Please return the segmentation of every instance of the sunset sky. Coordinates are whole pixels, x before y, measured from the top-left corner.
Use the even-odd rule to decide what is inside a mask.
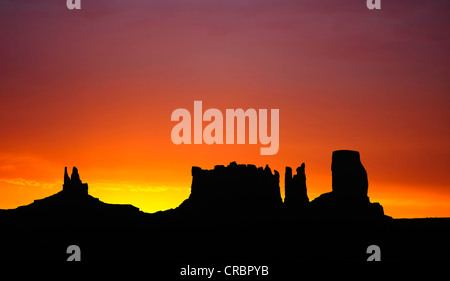
[[[382,10],[367,10],[366,0],[324,1],[288,0],[96,0],[81,0],[82,10],[67,10],[66,0],[0,0],[0,209],[16,208],[57,192],[62,189],[64,168],[78,167],[82,181],[89,183],[89,193],[107,203],[130,203],[148,213],[176,207],[190,195],[191,167],[211,168],[234,161],[262,166],[267,164],[281,173],[280,187],[284,196],[284,174],[286,166],[296,167],[305,162],[309,200],[331,190],[331,156],[333,150],[346,149],[357,150],[368,173],[370,199],[383,205],[385,213],[396,218],[427,217],[450,217],[450,1],[382,0]],[[176,123],[170,120],[172,111],[180,107],[193,111],[194,100],[202,100],[204,109],[280,109],[280,146],[277,155],[260,156],[260,145],[174,145],[171,140],[171,130]]]

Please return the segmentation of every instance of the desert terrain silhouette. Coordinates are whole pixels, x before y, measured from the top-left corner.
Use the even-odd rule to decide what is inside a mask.
[[[89,194],[88,183],[82,183],[78,169],[74,166],[70,178],[66,167],[62,190],[51,196],[36,200],[28,205],[9,210],[0,210],[0,222],[3,227],[0,237],[0,260],[67,260],[66,248],[70,245],[76,245],[81,248],[83,260],[149,260],[173,267],[188,263],[233,263],[246,262],[270,264],[281,271],[287,270],[285,265],[302,261],[350,261],[365,262],[368,258],[367,248],[371,245],[380,246],[382,261],[433,260],[448,260],[447,254],[449,250],[450,218],[394,219],[385,214],[381,204],[369,201],[368,192],[368,176],[357,151],[339,150],[333,152],[331,165],[332,179],[332,190],[311,201],[307,194],[305,163],[296,168],[285,167],[285,197],[283,202],[280,192],[280,173],[269,168],[232,162],[228,166],[218,165],[211,170],[205,170],[199,167],[192,167],[191,195],[178,208],[152,213],[145,213],[131,205],[107,204]]]

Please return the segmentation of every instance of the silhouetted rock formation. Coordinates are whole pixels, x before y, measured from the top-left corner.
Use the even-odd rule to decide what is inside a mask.
[[[82,183],[78,173],[78,169],[75,167],[73,167],[72,175],[70,179],[67,172],[67,167],[65,167],[64,181],[63,188],[63,192],[67,193],[71,193],[73,195],[88,194],[88,184],[86,183]]]
[[[100,218],[104,221],[106,218],[114,219],[133,216],[136,217],[137,214],[141,213],[138,208],[128,204],[111,204],[105,203],[94,197],[88,194],[88,184],[81,181],[77,168],[73,167],[72,175],[69,179],[66,166],[64,174],[64,180],[63,189],[59,192],[46,198],[35,200],[32,204],[19,207],[13,210],[7,210],[22,215],[26,218],[33,220],[37,218],[42,221],[69,220],[73,222],[83,223],[92,222]]]
[[[367,195],[368,189],[368,184],[367,173],[360,160],[359,152],[346,150],[333,151],[332,162],[332,192],[323,194],[310,203],[309,213],[312,217],[321,218],[365,218],[372,219],[385,217],[383,209],[381,205],[377,203],[371,203]]]
[[[288,213],[288,218],[329,218],[333,217],[369,219],[385,217],[381,205],[377,203],[371,203],[367,195],[368,187],[367,174],[360,160],[359,152],[343,150],[333,152],[332,163],[332,192],[323,194],[310,203],[307,194],[305,168],[304,163],[296,169],[297,175],[293,175],[291,167],[286,167],[285,184],[285,203],[281,198],[279,183],[280,174],[276,170],[272,173],[271,169],[267,166],[258,168],[254,165],[245,165],[232,162],[228,166],[218,165],[212,170],[204,170],[198,167],[192,167],[192,173],[193,177],[190,196],[178,208],[158,213],[152,216],[156,219],[173,218],[213,219],[216,223],[226,218],[242,220],[255,219],[281,218]],[[37,217],[64,220],[68,218],[72,220],[113,220],[118,217],[138,217],[139,209],[131,205],[110,204],[104,203],[88,194],[88,184],[81,181],[77,168],[73,167],[71,178],[69,177],[66,166],[64,173],[64,182],[62,191],[43,199],[35,200],[32,204],[9,211],[25,215],[32,220]]]
[[[261,216],[277,214],[282,206],[282,202],[279,185],[279,175],[278,171],[272,172],[268,165],[264,168],[251,165],[239,165],[232,161],[227,167],[220,165],[215,166],[214,170],[204,170],[198,167],[192,167],[192,174],[193,178],[190,197],[180,205],[179,209],[187,213],[203,213],[204,215],[219,216],[231,216],[235,215],[244,216]]]
[[[253,217],[276,216],[283,205],[286,209],[288,215],[300,217],[321,218],[355,218],[364,219],[385,218],[382,206],[377,203],[371,203],[367,195],[368,187],[367,173],[360,160],[359,152],[346,150],[333,151],[332,162],[332,192],[323,194],[310,203],[307,194],[305,168],[304,163],[296,169],[297,174],[293,176],[291,167],[286,167],[285,182],[285,200],[283,204],[280,196],[279,175],[276,170],[273,175],[269,166],[257,168],[253,165],[239,165],[233,162],[228,166],[217,165],[213,170],[204,170],[198,167],[192,167],[192,173],[193,177],[190,196],[177,209],[177,213],[184,215],[234,217],[238,216],[242,218]]]
[[[334,151],[332,155],[332,163],[331,167],[332,173],[332,191],[336,194],[343,197],[359,199],[363,199],[367,198],[368,186],[368,182],[367,173],[360,160],[360,155],[358,151],[342,150]]]
[[[286,207],[289,211],[304,211],[309,203],[309,199],[307,195],[306,180],[305,169],[305,165],[303,162],[302,165],[296,169],[297,174],[293,176],[292,174],[292,170],[290,167],[286,167],[285,178],[285,198],[284,203]]]
[[[352,151],[335,151],[332,160],[333,190],[307,204],[304,164],[297,169],[297,175],[292,175],[292,169],[286,167],[286,194],[285,205],[297,209],[305,207],[304,212],[285,214],[279,188],[279,173],[270,171],[269,167],[257,168],[253,165],[239,165],[233,162],[227,167],[217,166],[212,170],[206,170],[196,167],[192,168],[193,181],[191,195],[179,208],[153,214],[144,214],[131,205],[119,205],[107,204],[87,194],[76,168],[70,177],[65,169],[63,190],[51,196],[13,210],[0,210],[0,260],[66,260],[70,254],[66,250],[69,245],[78,245],[81,249],[82,260],[147,260],[152,272],[161,267],[159,272],[171,280],[180,280],[180,268],[190,264],[200,264],[224,268],[224,264],[265,264],[270,265],[270,275],[270,279],[287,280],[298,272],[297,266],[305,261],[365,261],[372,254],[366,250],[371,245],[380,245],[382,261],[448,260],[450,227],[450,219],[384,219],[383,210],[379,204],[370,202],[367,196],[367,174],[359,159],[359,153]],[[285,277],[278,277],[277,273],[286,273]],[[223,273],[216,278],[224,277]]]

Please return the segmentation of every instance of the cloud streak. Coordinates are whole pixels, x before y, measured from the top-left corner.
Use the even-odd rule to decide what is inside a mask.
[[[48,188],[54,188],[58,187],[59,183],[55,182],[42,182],[20,178],[14,178],[12,179],[0,179],[0,182],[4,182],[5,183],[22,187],[39,187],[47,189]]]

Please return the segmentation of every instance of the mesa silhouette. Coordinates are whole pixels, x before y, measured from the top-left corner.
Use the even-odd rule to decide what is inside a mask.
[[[261,219],[274,218],[285,215],[312,218],[380,219],[387,218],[384,214],[382,206],[378,203],[371,203],[367,195],[368,191],[368,183],[367,174],[360,160],[360,152],[347,150],[333,151],[331,168],[332,172],[332,191],[324,194],[310,202],[307,195],[305,167],[304,163],[296,169],[297,174],[293,175],[291,167],[286,167],[285,180],[285,198],[284,203],[281,197],[278,171],[272,172],[269,166],[258,168],[254,165],[245,165],[232,162],[228,166],[218,165],[212,170],[205,170],[198,167],[192,167],[192,183],[190,196],[177,208],[164,214],[175,216],[191,216],[196,218],[215,217],[222,219]],[[81,181],[77,168],[73,167],[71,178],[65,167],[63,189],[58,193],[43,199],[36,200],[30,205],[19,207],[15,211],[23,215],[36,216],[47,218],[58,216],[70,217],[74,219],[86,217],[102,217],[102,219],[124,217],[136,217],[143,214],[139,209],[131,205],[107,204],[88,194],[88,184]]]
[[[74,166],[70,178],[65,167],[63,189],[54,195],[14,209],[0,211],[0,222],[4,230],[0,234],[0,259],[38,259],[63,260],[67,258],[65,250],[70,245],[78,245],[82,250],[83,260],[123,259],[128,260],[151,260],[157,264],[167,261],[175,265],[196,262],[216,262],[272,264],[288,270],[285,265],[289,263],[308,260],[340,260],[363,261],[367,259],[366,248],[370,245],[381,246],[383,260],[433,260],[446,259],[450,246],[447,238],[450,233],[450,219],[427,219],[399,220],[386,216],[380,203],[371,203],[368,194],[368,176],[357,151],[340,150],[333,152],[331,165],[332,179],[331,191],[311,201],[308,196],[304,163],[296,168],[296,173],[288,166],[285,171],[285,197],[283,202],[280,192],[280,176],[278,171],[252,165],[244,165],[233,162],[227,166],[217,165],[211,171],[192,166],[192,183],[190,196],[177,208],[148,214],[131,205],[107,204],[89,195],[88,184],[81,181],[78,169]],[[39,253],[32,255],[23,254],[28,252]]]
[[[235,161],[226,167],[221,165],[215,166],[213,170],[204,170],[198,167],[192,167],[192,184],[190,196],[176,210],[186,215],[193,215],[197,217],[214,217],[240,219],[277,217],[285,215],[319,219],[324,218],[365,219],[369,220],[391,218],[385,215],[382,206],[378,203],[371,203],[368,196],[368,183],[367,174],[360,160],[359,152],[346,150],[333,151],[332,162],[332,192],[321,195],[310,203],[307,194],[305,167],[304,163],[296,169],[297,174],[293,176],[291,167],[286,167],[285,178],[285,201],[281,199],[278,171],[272,172],[268,165],[264,168],[251,165],[239,165]]]

